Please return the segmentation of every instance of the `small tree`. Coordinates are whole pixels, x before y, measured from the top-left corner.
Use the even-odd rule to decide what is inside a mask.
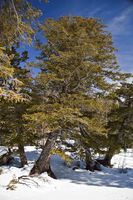
[[[22,114],[24,113],[27,106],[25,102],[28,100],[27,97],[26,87],[28,86],[27,80],[27,76],[28,70],[22,69],[19,65],[23,58],[25,60],[25,55],[20,56],[12,46],[19,46],[20,42],[31,43],[35,34],[37,29],[36,24],[36,20],[40,15],[40,11],[32,6],[29,1],[23,0],[1,0],[0,3],[0,116],[1,120],[0,125],[2,142],[7,142],[11,145],[14,139],[19,138],[17,143],[21,150],[21,157],[22,165],[26,164],[26,158],[24,155],[23,141],[24,137],[23,138],[22,123]],[[21,136],[17,133],[21,132]]]
[[[110,151],[112,151],[112,155],[111,158],[116,150],[118,150],[122,148],[126,151],[126,150],[128,147],[132,147],[133,143],[133,133],[132,135],[133,129],[133,84],[131,83],[122,83],[119,89],[116,90],[117,104],[114,109],[113,108],[109,116],[109,121],[108,125],[110,134],[109,135],[110,147]]]

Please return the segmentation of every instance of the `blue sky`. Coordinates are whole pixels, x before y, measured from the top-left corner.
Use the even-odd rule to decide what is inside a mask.
[[[35,6],[41,9],[44,14],[41,18],[41,20],[48,17],[51,17],[56,19],[62,16],[67,15],[73,16],[94,17],[99,18],[101,19],[103,23],[107,25],[107,29],[111,32],[113,36],[114,46],[118,49],[117,54],[119,64],[123,72],[133,72],[133,0],[49,0],[49,3],[47,4],[42,3],[41,0],[30,0],[33,4]],[[31,59],[34,59],[38,52],[33,49],[32,47],[28,48]]]

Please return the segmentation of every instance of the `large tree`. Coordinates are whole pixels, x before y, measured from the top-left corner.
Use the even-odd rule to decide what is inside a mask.
[[[61,17],[59,20],[47,19],[41,27],[43,34],[47,41],[44,45],[38,42],[37,47],[41,52],[41,54],[34,66],[38,67],[41,71],[36,78],[35,83],[37,89],[37,93],[40,100],[31,110],[31,115],[27,115],[26,117],[29,122],[29,129],[33,129],[37,134],[38,132],[37,127],[41,127],[42,133],[48,135],[48,139],[39,158],[36,162],[35,165],[31,171],[31,174],[37,173],[41,173],[44,171],[49,171],[49,163],[50,151],[53,146],[56,139],[61,133],[73,130],[80,131],[81,126],[92,134],[96,133],[99,134],[106,134],[105,123],[105,118],[101,116],[99,121],[98,116],[101,112],[105,113],[109,109],[105,109],[105,102],[100,96],[107,93],[112,90],[115,82],[126,77],[125,75],[119,72],[119,67],[117,64],[115,53],[115,49],[113,45],[111,34],[105,31],[105,27],[99,20],[91,18],[73,17]]]

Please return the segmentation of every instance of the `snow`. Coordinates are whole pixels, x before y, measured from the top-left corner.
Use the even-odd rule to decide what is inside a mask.
[[[0,176],[0,200],[30,200],[28,199],[37,200],[45,200],[43,199],[51,200],[55,199],[62,200],[75,200],[73,199],[79,200],[83,199],[84,200],[118,200],[133,200],[133,151],[129,149],[127,153],[122,152],[114,156],[111,163],[115,165],[112,169],[103,167],[101,172],[96,171],[94,172],[90,172],[83,169],[72,170],[72,168],[68,167],[62,159],[57,155],[53,155],[51,159],[51,165],[54,172],[58,178],[57,180],[52,179],[45,173],[44,173],[37,177],[28,177],[29,172],[33,165],[33,161],[38,157],[41,150],[30,146],[25,148],[26,152],[29,162],[29,164],[23,168],[18,168],[15,166],[4,166],[0,167],[2,169],[2,173]],[[20,183],[17,184],[15,190],[6,190],[7,186],[13,177],[17,177],[26,175],[26,179],[20,179]],[[120,173],[125,171],[119,170],[124,168],[123,167],[127,169],[126,173]]]
[[[4,147],[5,146],[0,146],[0,156],[1,156],[7,153],[8,152],[8,148]]]
[[[71,139],[66,139],[66,142],[71,145],[74,145],[75,144],[75,140]]]

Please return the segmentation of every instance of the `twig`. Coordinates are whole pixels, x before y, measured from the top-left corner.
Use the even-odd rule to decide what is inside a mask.
[[[35,181],[31,179],[30,178],[29,176],[25,175],[18,177],[18,183],[28,185],[29,187],[31,187],[27,184],[19,181],[22,180],[27,180],[31,181],[37,185],[38,188],[39,186],[39,184]]]

